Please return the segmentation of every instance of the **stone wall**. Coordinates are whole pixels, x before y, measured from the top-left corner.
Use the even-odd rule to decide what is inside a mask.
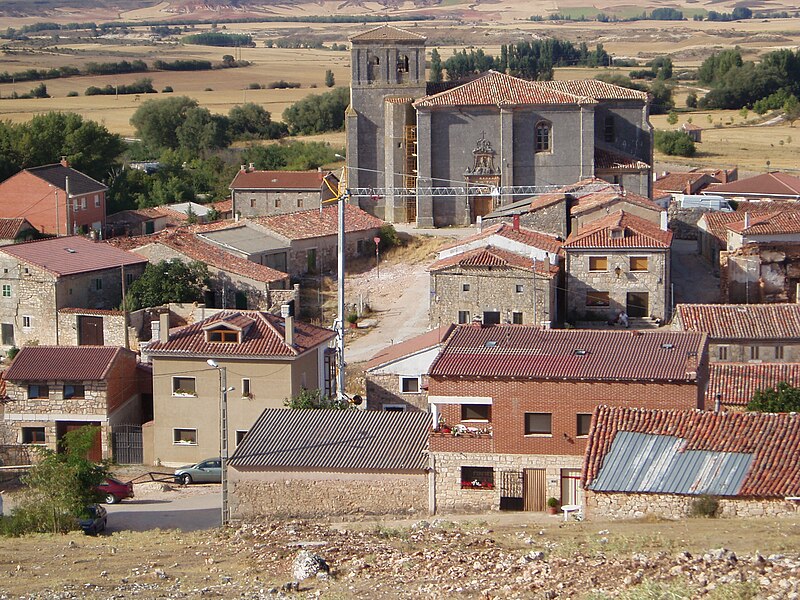
[[[500,505],[502,472],[521,473],[524,469],[537,468],[546,470],[546,497],[561,498],[561,469],[580,469],[582,464],[582,456],[533,455],[497,454],[462,452],[431,452],[435,476],[436,513],[461,512],[478,512],[499,510]],[[494,471],[494,489],[461,489],[462,475],[461,468],[465,466],[474,467],[492,467]],[[469,441],[470,437],[463,440]]]
[[[666,494],[614,493],[593,492],[586,490],[585,495],[585,517],[593,519],[636,519],[648,516],[654,516],[667,519],[684,518],[690,516],[692,505],[697,500],[697,496]],[[725,518],[772,517],[794,516],[796,509],[795,503],[781,499],[731,498],[719,498],[719,512],[717,516]]]
[[[693,208],[680,208],[679,204],[675,202],[671,202],[667,210],[668,216],[668,227],[673,231],[674,239],[697,240],[699,236],[698,222],[703,215],[711,211],[707,209]]]
[[[90,310],[84,312],[62,311],[58,312],[59,344],[67,346],[78,346],[79,316],[100,316],[103,320],[103,343],[107,346],[120,346],[125,347],[125,318],[122,312],[112,314],[104,313],[95,313]],[[129,326],[129,340],[130,348],[138,349],[138,338],[135,327]]]
[[[428,513],[428,474],[398,475],[379,473],[283,472],[261,472],[247,471],[231,468],[229,472],[231,515],[236,518],[251,518],[257,516],[308,518],[339,516],[400,514],[419,515]]]
[[[232,190],[237,214],[243,217],[266,216],[291,213],[320,207],[320,189],[313,190]]]
[[[396,374],[382,374],[366,373],[366,382],[367,410],[382,410],[385,405],[402,405],[407,410],[428,410],[427,391],[428,377],[423,375],[419,393],[401,393],[400,388],[400,376]]]
[[[290,275],[295,278],[310,272],[310,255],[315,254],[315,261],[314,272],[335,272],[337,268],[338,241],[336,235],[296,240],[292,240],[287,259],[287,268]],[[354,258],[358,256],[374,256],[375,247],[373,238],[378,236],[379,230],[375,228],[363,231],[348,232],[345,237],[345,258]]]
[[[800,284],[800,243],[776,242],[763,244],[749,243],[732,252],[720,251],[720,300],[725,303],[775,303],[798,302],[798,284]]]

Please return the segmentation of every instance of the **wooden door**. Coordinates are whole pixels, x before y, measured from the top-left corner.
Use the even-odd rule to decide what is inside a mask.
[[[523,498],[524,510],[529,511],[545,511],[546,507],[546,469],[525,469],[523,480]]]
[[[96,345],[100,346],[104,345],[103,328],[103,318],[91,316],[78,316],[78,345]]]
[[[472,198],[472,212],[471,219],[473,223],[476,222],[478,216],[483,216],[493,211],[493,200],[491,196],[477,196]]]
[[[56,422],[56,429],[58,449],[59,453],[64,450],[61,446],[61,441],[64,435],[69,432],[91,424],[96,427],[95,436],[92,447],[87,455],[88,459],[95,462],[100,462],[102,459],[102,451],[101,428],[99,422],[62,422]]]

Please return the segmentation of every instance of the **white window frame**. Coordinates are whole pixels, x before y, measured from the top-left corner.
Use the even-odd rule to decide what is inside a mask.
[[[182,427],[172,428],[173,438],[173,445],[180,446],[198,446],[198,434],[196,428]],[[194,431],[194,442],[188,442],[178,441],[176,438],[176,431]]]
[[[99,208],[101,207],[101,203],[99,194],[95,194],[94,198],[94,202],[95,208]]]
[[[22,329],[25,330],[31,330],[32,328],[32,316],[28,315],[23,315],[22,318]]]
[[[171,389],[171,393],[173,397],[197,397],[197,386],[196,377],[190,377],[178,375],[173,375],[171,379],[171,383],[172,385]],[[190,379],[194,381],[195,385],[195,389],[194,393],[176,393],[175,389],[180,389],[175,387],[176,379]]]
[[[87,208],[87,200],[84,196],[81,200],[81,210],[86,210]]]
[[[400,393],[405,394],[422,394],[422,380],[421,376],[409,376],[399,375],[399,387]],[[403,384],[405,380],[417,380],[417,391],[405,391]]]
[[[471,320],[471,312],[467,310],[459,310],[457,315],[459,324],[469,324]],[[462,313],[466,313],[466,318],[463,322],[460,318]]]
[[[241,393],[243,398],[251,398],[252,396],[251,378],[241,378]]]

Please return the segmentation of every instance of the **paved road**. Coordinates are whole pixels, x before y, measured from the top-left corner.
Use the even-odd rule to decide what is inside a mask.
[[[672,250],[672,268],[671,277],[674,287],[674,303],[715,303],[719,301],[719,278],[714,276],[711,266],[697,253],[697,242],[693,240],[674,240]]]
[[[220,525],[221,496],[219,486],[213,486],[208,493],[200,493],[182,496],[178,490],[175,498],[143,498],[123,501],[115,505],[105,505],[109,513],[107,531],[114,532],[127,530],[142,531],[154,529],[178,529],[182,531],[206,530]]]

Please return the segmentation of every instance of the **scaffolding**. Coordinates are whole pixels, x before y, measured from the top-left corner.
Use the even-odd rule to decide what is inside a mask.
[[[406,190],[411,189],[416,191],[417,175],[417,130],[416,126],[411,125],[405,127],[404,141],[405,143],[405,167],[403,179],[403,185]],[[406,222],[416,222],[416,193],[405,195]]]

